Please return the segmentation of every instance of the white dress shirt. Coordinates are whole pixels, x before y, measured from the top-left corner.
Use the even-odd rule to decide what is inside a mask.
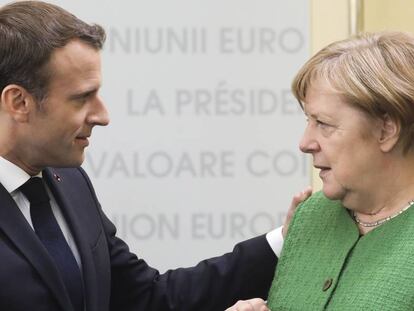
[[[33,226],[30,214],[30,203],[18,188],[31,178],[24,170],[0,156],[0,182],[11,195],[18,207],[33,230]],[[48,186],[45,184],[50,200],[52,211],[63,234],[81,270],[81,262],[79,253],[74,239],[66,221],[62,214],[62,212]],[[41,171],[36,177],[42,177]]]
[[[283,226],[278,227],[278,228],[273,230],[268,233],[267,232],[266,238],[271,248],[278,258],[280,258],[281,252],[283,245],[284,239],[282,234],[282,230]]]

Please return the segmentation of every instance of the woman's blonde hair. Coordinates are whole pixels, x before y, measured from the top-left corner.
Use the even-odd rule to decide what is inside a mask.
[[[383,32],[377,33],[365,34],[345,40],[332,43],[313,56],[299,71],[292,84],[292,92],[301,104],[305,101],[306,93],[315,81],[321,79],[328,82],[332,88],[340,94],[346,102],[376,118],[383,118],[386,114],[400,126],[400,142],[405,153],[413,146],[414,138],[414,36],[408,33],[398,32]]]

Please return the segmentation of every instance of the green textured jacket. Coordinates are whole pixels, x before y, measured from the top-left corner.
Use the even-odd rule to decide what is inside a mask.
[[[292,220],[276,270],[274,280],[269,293],[268,304],[272,311],[343,310],[399,310],[397,311],[414,310],[414,206],[400,215],[376,228],[365,235],[360,237],[357,226],[348,212],[339,202],[329,200],[320,192],[315,194],[300,206]]]

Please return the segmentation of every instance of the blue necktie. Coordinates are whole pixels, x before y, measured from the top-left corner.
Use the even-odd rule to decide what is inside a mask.
[[[32,223],[35,231],[37,235],[53,259],[64,282],[75,311],[84,311],[83,290],[82,280],[79,268],[72,252],[53,214],[50,204],[50,200],[45,187],[41,178],[37,177],[31,177],[25,184],[19,187],[30,203],[30,211]]]

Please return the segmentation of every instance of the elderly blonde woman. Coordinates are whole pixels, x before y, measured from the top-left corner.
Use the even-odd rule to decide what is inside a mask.
[[[414,36],[406,33],[385,32],[366,35],[331,44],[312,57],[299,72],[293,82],[293,92],[301,104],[308,121],[300,146],[301,151],[312,155],[314,167],[320,169],[320,177],[323,182],[322,192],[316,193],[298,208],[291,223],[277,267],[267,304],[271,310],[414,310],[414,206],[414,100]],[[264,302],[256,300],[240,303],[229,310],[268,310]]]

